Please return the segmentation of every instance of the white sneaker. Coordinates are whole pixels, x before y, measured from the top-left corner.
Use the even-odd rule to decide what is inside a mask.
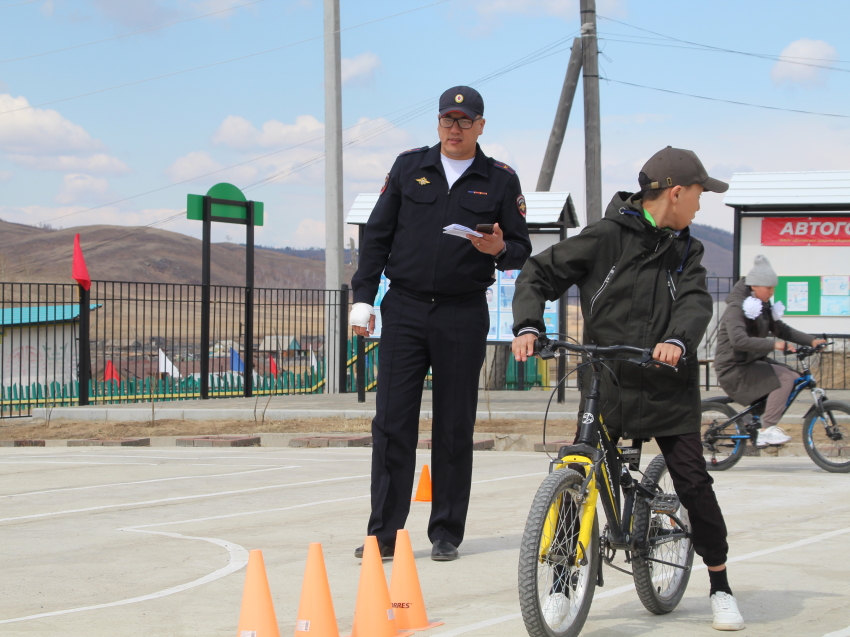
[[[733,596],[721,591],[718,591],[710,597],[713,616],[713,620],[712,627],[717,630],[732,631],[741,630],[745,628],[744,620],[739,611],[736,600]]]
[[[792,437],[787,435],[782,429],[777,426],[773,426],[759,431],[757,442],[757,447],[765,447],[769,445],[781,445],[791,441]]]
[[[562,593],[554,593],[548,597],[542,608],[542,615],[548,626],[553,629],[557,629],[565,620],[569,612],[570,606],[569,599]]]

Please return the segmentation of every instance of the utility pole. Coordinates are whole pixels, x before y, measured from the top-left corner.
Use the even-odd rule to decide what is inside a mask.
[[[596,16],[596,0],[580,0],[580,7],[583,58],[585,145],[586,203],[587,224],[594,223],[602,218],[601,168],[601,139],[599,91],[597,29]]]
[[[582,46],[580,38],[575,38],[572,46],[571,53],[559,102],[536,188],[537,192],[546,192],[550,190],[556,166],[564,139],[582,64]]]
[[[343,248],[342,159],[341,69],[340,34],[340,15],[339,0],[324,0],[324,64],[325,86],[325,219],[326,235],[325,256],[326,290],[330,290],[326,304],[326,337],[325,341],[326,363],[325,375],[327,392],[336,393],[340,390],[338,386],[339,370],[343,353],[336,351],[340,338],[341,312],[348,312],[340,303],[341,295],[340,291],[344,276]]]

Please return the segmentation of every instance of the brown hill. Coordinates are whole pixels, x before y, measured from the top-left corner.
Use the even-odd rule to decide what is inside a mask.
[[[79,232],[91,279],[104,280],[199,284],[201,280],[201,241],[187,235],[154,228],[140,228],[103,225],[85,226],[56,230],[0,221],[0,282],[70,282],[74,234]],[[270,250],[255,249],[255,287],[318,289],[324,288],[324,262],[293,256]],[[245,281],[245,247],[230,243],[212,245],[211,260],[211,280],[213,284],[243,286]],[[347,279],[353,274],[353,269],[347,265]]]

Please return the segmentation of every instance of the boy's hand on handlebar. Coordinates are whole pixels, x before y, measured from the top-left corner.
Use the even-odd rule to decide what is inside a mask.
[[[812,342],[811,347],[815,348],[821,345],[823,345],[827,343],[826,339],[814,339]]]
[[[682,350],[678,345],[671,343],[658,343],[655,347],[652,356],[653,360],[659,361],[675,367],[678,363],[682,354]]]
[[[514,338],[512,342],[512,351],[516,361],[520,361],[524,362],[534,354],[534,346],[538,336],[532,333],[526,333]]]
[[[792,353],[796,352],[796,347],[791,343],[786,342],[784,341],[778,340],[774,342],[774,349],[787,352]]]

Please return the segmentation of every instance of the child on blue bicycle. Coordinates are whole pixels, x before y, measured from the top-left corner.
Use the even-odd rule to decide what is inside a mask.
[[[784,306],[781,302],[769,303],[779,279],[765,256],[757,255],[750,273],[739,280],[726,299],[727,306],[719,325],[714,365],[720,387],[735,401],[746,406],[768,395],[765,411],[761,418],[763,427],[759,432],[757,446],[780,445],[788,442],[792,439],[777,426],[785,408],[787,400],[799,375],[795,370],[768,357],[773,350],[794,352],[793,343],[815,347],[826,342],[792,328],[781,320],[784,312]]]

